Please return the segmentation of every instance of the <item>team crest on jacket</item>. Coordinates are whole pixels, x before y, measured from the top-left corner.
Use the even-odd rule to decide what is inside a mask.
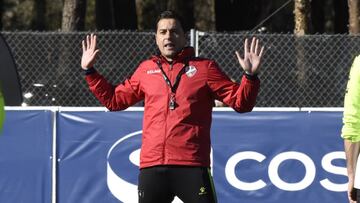
[[[197,71],[196,67],[192,66],[188,66],[185,68],[185,72],[186,74],[189,78],[194,76],[195,75]]]

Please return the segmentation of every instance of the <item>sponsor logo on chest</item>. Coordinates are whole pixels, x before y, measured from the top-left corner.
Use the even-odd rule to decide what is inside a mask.
[[[192,77],[196,74],[197,70],[198,69],[194,66],[187,66],[185,69],[185,74],[188,75],[186,76],[190,78]],[[149,74],[156,74],[161,73],[161,70],[159,69],[150,69],[152,70],[147,70],[146,73]]]
[[[146,73],[149,74],[154,74],[161,73],[161,70],[159,69],[154,69],[150,70],[147,70]]]

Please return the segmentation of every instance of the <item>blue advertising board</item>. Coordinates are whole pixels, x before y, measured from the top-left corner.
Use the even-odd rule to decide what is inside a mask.
[[[0,203],[17,203],[21,202],[32,203],[49,203],[52,199],[51,193],[52,187],[52,135],[53,129],[52,112],[45,110],[40,110],[36,111],[6,111],[6,117],[0,138]]]
[[[58,154],[57,203],[67,203],[72,202],[76,203],[95,202],[118,203],[120,200],[124,202],[137,202],[137,176],[139,171],[138,167],[129,161],[129,155],[133,152],[140,148],[141,140],[141,133],[134,136],[127,136],[142,129],[142,112],[67,112],[63,111],[58,114],[57,143]],[[121,141],[122,138],[128,139]]]
[[[259,202],[276,203],[333,202],[346,202],[347,180],[346,176],[345,157],[343,150],[343,142],[340,135],[342,112],[255,112],[239,115],[234,112],[216,112],[214,115],[212,133],[213,157],[213,173],[219,202],[243,202],[252,203]]]
[[[342,112],[254,112],[243,114],[238,114],[234,112],[213,112],[212,139],[212,170],[219,202],[229,203],[236,202],[296,203],[311,202],[346,202],[346,195],[347,183],[345,161],[345,155],[343,151],[343,142],[340,137]],[[84,112],[60,111],[57,118],[57,152],[58,160],[57,171],[57,202],[61,203],[70,202],[124,202],[128,203],[137,202],[137,185],[139,154],[141,139],[142,112]]]

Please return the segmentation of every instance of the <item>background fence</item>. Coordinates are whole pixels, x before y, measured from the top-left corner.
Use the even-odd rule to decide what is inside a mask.
[[[257,36],[266,48],[261,69],[260,77],[262,84],[256,107],[343,107],[343,99],[349,71],[352,61],[356,55],[360,53],[360,37],[347,35],[311,35],[299,38],[291,34],[266,34],[256,35],[245,33],[209,33],[196,31],[189,35],[189,43],[194,45],[199,56],[216,60],[224,71],[234,80],[240,81],[242,72],[235,55],[235,50],[243,51],[243,42],[246,37]],[[12,51],[18,70],[23,92],[28,93],[24,100],[26,104],[33,106],[101,106],[89,91],[85,82],[80,68],[81,50],[81,41],[87,33],[81,32],[71,33],[49,32],[1,32]],[[121,82],[132,73],[139,63],[157,52],[153,32],[138,32],[118,31],[116,32],[98,32],[98,46],[101,51],[96,64],[98,71],[114,84]]]

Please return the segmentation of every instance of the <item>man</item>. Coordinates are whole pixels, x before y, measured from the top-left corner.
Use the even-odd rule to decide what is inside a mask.
[[[195,57],[193,47],[185,47],[186,41],[184,32],[178,17],[171,11],[164,11],[158,18],[156,28],[156,41],[160,54],[142,62],[131,77],[121,84],[115,87],[109,84],[93,67],[98,50],[96,46],[96,36],[91,34],[82,44],[83,48],[83,54],[81,64],[86,73],[86,80],[91,90],[103,105],[113,111],[125,109],[144,99],[144,115],[141,154],[140,153],[139,198],[139,203],[170,203],[176,195],[185,203],[208,203],[217,202],[211,176],[209,172],[210,162],[210,131],[212,108],[216,99],[233,108],[238,112],[249,112],[254,107],[260,84],[257,74],[258,74],[260,61],[264,48],[260,48],[258,39],[253,38],[250,47],[245,39],[245,53],[242,59],[237,51],[236,54],[240,64],[245,72],[240,85],[231,81],[219,68],[213,60]]]
[[[343,123],[342,134],[341,136],[344,138],[344,147],[346,155],[347,170],[349,182],[348,183],[348,199],[350,203],[357,203],[356,199],[360,199],[360,192],[358,192],[360,188],[360,170],[358,170],[360,162],[358,160],[359,156],[360,128],[360,56],[357,56],[354,61],[351,68],[347,85],[344,103]]]

